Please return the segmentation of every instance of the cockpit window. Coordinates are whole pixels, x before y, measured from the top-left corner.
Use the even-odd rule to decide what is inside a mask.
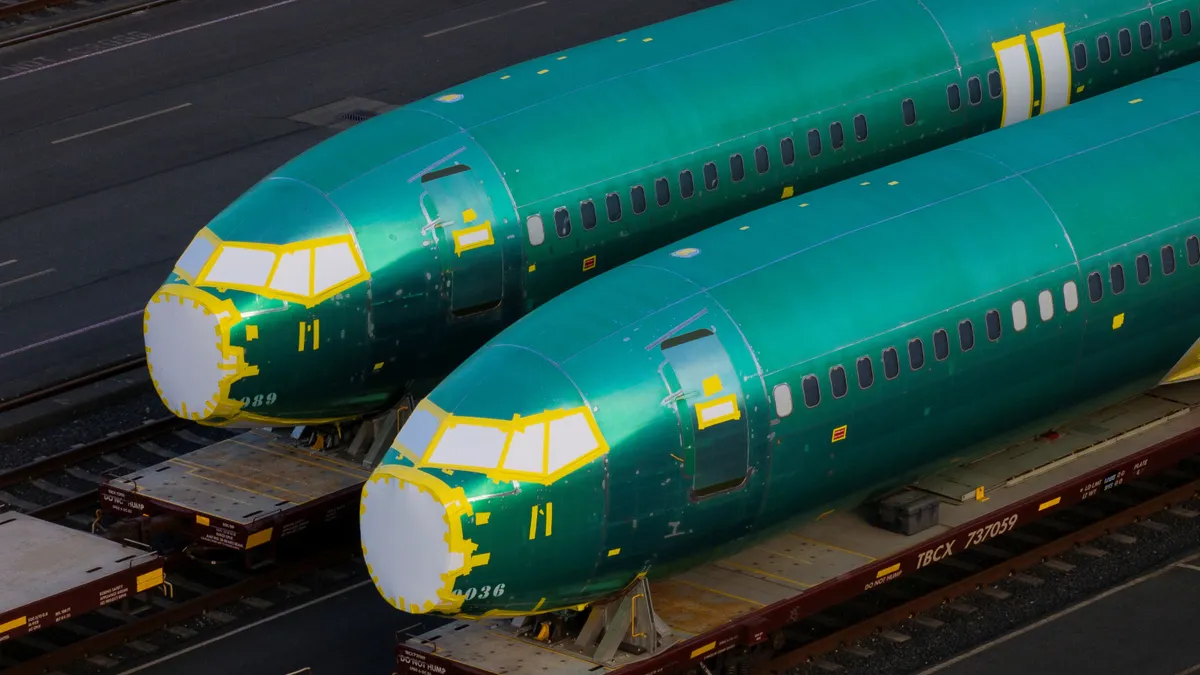
[[[203,229],[196,236],[185,250],[176,265],[176,272],[190,281],[194,281],[197,275],[202,271],[205,264],[212,256],[220,242],[209,230]]]
[[[549,484],[606,452],[608,448],[589,409],[585,407],[548,411],[527,417],[504,420],[447,415],[427,400],[422,402],[400,432],[394,446],[418,466],[423,467],[481,471],[497,480],[524,480]]]
[[[341,235],[281,245],[234,242],[223,242],[211,232],[203,230],[179,259],[175,272],[197,286],[240,290],[311,306],[370,277],[350,235]]]
[[[316,247],[314,257],[313,286],[312,293],[319,295],[340,284],[357,276],[361,271],[347,240],[332,244]]]
[[[275,261],[276,256],[272,251],[255,248],[249,248],[233,244],[223,244],[217,257],[202,279],[206,284],[233,287],[252,287],[265,286]]]
[[[271,288],[282,292],[300,295],[308,295],[311,287],[311,253],[307,251],[288,252],[280,256],[279,262],[271,281]]]

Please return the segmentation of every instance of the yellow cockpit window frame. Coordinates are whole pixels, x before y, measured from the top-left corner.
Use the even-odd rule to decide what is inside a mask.
[[[537,414],[524,417],[516,415],[510,420],[452,415],[425,398],[416,408],[431,413],[439,421],[438,427],[425,448],[407,448],[398,440],[393,445],[400,455],[405,457],[417,467],[481,473],[496,481],[524,481],[548,485],[564,477],[608,452],[609,447],[589,407],[581,406],[567,409],[547,410]],[[454,464],[430,461],[447,430],[463,425],[496,429],[504,432],[506,436],[503,447],[495,466]],[[582,413],[596,444],[595,448],[573,459],[552,472],[547,472],[550,460],[550,431],[552,422],[570,417]],[[539,424],[543,424],[543,433],[541,470],[537,472],[504,468],[515,432],[521,432]]]
[[[194,276],[176,264],[173,272],[194,286],[215,288],[223,292],[227,290],[239,290],[265,297],[296,303],[307,307],[311,307],[369,279],[370,275],[356,242],[351,234],[344,234],[305,240],[286,244],[269,244],[235,241],[224,241],[207,228],[203,228],[196,237],[205,237],[216,246],[199,272]],[[262,285],[210,281],[206,278],[226,247],[271,252],[274,256],[270,271]],[[350,251],[357,272],[353,275],[318,293],[315,289],[316,250],[320,248],[344,243]],[[308,279],[309,294],[300,294],[276,289],[271,286],[283,255],[301,253],[306,251],[309,255]]]

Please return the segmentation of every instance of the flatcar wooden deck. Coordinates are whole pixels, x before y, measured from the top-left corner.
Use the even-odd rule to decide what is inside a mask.
[[[163,559],[158,555],[12,511],[0,513],[0,643],[55,624],[108,604],[156,587],[163,583]]]
[[[996,536],[1012,528],[1138,476],[1167,468],[1179,459],[1156,450],[1171,439],[1200,430],[1200,382],[1160,388],[1126,402],[1083,417],[1057,430],[1057,436],[1021,442],[971,463],[939,472],[913,486],[940,496],[940,524],[908,537],[873,526],[854,513],[837,511],[798,526],[747,550],[652,585],[653,608],[672,629],[678,660],[692,659],[745,638],[726,629],[752,615],[792,606],[802,617]],[[454,622],[398,646],[399,673],[426,673],[430,664],[448,668],[448,672],[489,673],[549,672],[559,675],[596,673],[598,664],[573,653],[569,643],[549,645],[515,636],[503,621]],[[654,660],[618,651],[617,665],[631,664],[630,672],[640,672]]]
[[[191,519],[198,540],[237,549],[248,549],[307,528],[311,523],[322,523],[357,511],[353,504],[370,471],[355,463],[332,454],[311,450],[283,436],[259,429],[239,435],[126,476],[109,480],[101,489],[102,503],[107,510],[129,517],[167,512]]]

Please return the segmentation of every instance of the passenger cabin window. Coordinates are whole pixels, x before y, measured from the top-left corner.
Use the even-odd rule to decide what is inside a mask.
[[[1160,18],[1160,37],[1163,42],[1167,42],[1171,40],[1173,36],[1173,28],[1170,16],[1164,16]]]
[[[916,119],[915,105],[912,98],[902,100],[902,111],[904,123],[907,126],[915,125]]]
[[[1187,256],[1189,265],[1195,265],[1200,263],[1200,240],[1195,236],[1191,236],[1186,241]]]
[[[859,142],[865,141],[868,135],[868,130],[867,121],[864,114],[856,114],[853,119],[853,123],[856,139]]]
[[[959,110],[961,106],[961,96],[959,86],[956,84],[950,84],[947,88],[947,101],[949,110],[953,112]]]
[[[979,77],[977,76],[973,76],[968,81],[968,102],[972,105],[978,105],[982,100],[982,89]]]
[[[1113,293],[1118,294],[1122,293],[1125,287],[1125,282],[1122,264],[1115,264],[1110,267],[1110,281]]]
[[[1105,63],[1109,61],[1111,57],[1111,43],[1110,38],[1106,35],[1102,35],[1097,38],[1098,59],[1101,63]]]
[[[995,99],[999,98],[1002,93],[1002,83],[999,71],[997,70],[991,70],[988,74],[988,86],[990,98]]]
[[[818,378],[814,375],[808,375],[803,378],[802,383],[802,390],[806,407],[811,408],[816,407],[820,401],[820,392]]]
[[[1103,285],[1100,273],[1096,272],[1092,272],[1088,276],[1089,297],[1092,302],[1097,302],[1101,300],[1103,296]]]
[[[1018,332],[1022,331],[1027,326],[1027,315],[1025,303],[1021,300],[1018,300],[1012,304],[1013,326],[1014,330]]]
[[[789,416],[793,409],[793,405],[790,388],[787,382],[774,386],[773,393],[776,409],[776,413],[779,418],[783,418]]]
[[[1069,281],[1064,284],[1063,289],[1064,304],[1065,308],[1068,313],[1075,311],[1078,306],[1078,294],[1076,285],[1074,281]]]
[[[1053,294],[1048,290],[1044,290],[1039,293],[1039,304],[1040,316],[1043,322],[1051,320],[1054,314]]]
[[[844,136],[842,126],[840,122],[835,122],[830,125],[830,129],[831,147],[835,150],[842,148],[844,144]]]
[[[571,229],[570,215],[566,208],[555,208],[554,217],[556,232],[561,239],[569,236]]]
[[[635,215],[643,213],[646,210],[647,204],[645,192],[643,187],[639,185],[640,186],[634,186],[631,190],[631,198],[632,208]]]
[[[1122,28],[1118,34],[1119,52],[1121,56],[1128,56],[1132,50],[1132,39],[1129,29]]]
[[[660,178],[655,181],[656,200],[659,207],[666,206],[670,201],[671,196],[668,182],[666,178]]]
[[[584,230],[591,230],[597,225],[597,216],[595,206],[591,199],[580,203],[581,219],[581,223]]]
[[[899,375],[898,355],[895,348],[887,348],[882,353],[885,371],[885,378],[889,380],[894,379]]]
[[[847,378],[844,368],[840,365],[830,369],[830,380],[832,393],[835,399],[841,398],[846,395],[848,389]]]
[[[948,337],[947,331],[940,329],[933,333],[933,338],[935,353],[935,360],[940,361],[945,360],[949,356]]]
[[[1150,279],[1150,267],[1148,255],[1142,254],[1135,259],[1137,277],[1139,284],[1145,285]]]
[[[744,165],[742,156],[739,154],[733,154],[729,160],[731,178],[734,182],[738,182],[744,178]]]
[[[755,150],[755,163],[757,172],[761,174],[769,170],[769,158],[767,149],[765,145],[760,145]]]
[[[782,161],[784,166],[791,166],[795,160],[795,152],[793,139],[789,137],[786,137],[780,141],[780,149]]]
[[[862,357],[857,360],[856,365],[857,374],[858,378],[858,382],[860,389],[868,389],[873,383],[873,371],[871,359],[868,357]]]
[[[543,221],[539,213],[527,217],[527,225],[528,237],[531,245],[538,246],[544,242],[545,236]]]
[[[1181,10],[1179,19],[1181,34],[1186,35],[1190,35],[1192,28],[1192,18],[1189,10]]]
[[[921,369],[924,364],[924,356],[923,343],[918,337],[909,341],[908,346],[908,353],[910,364],[910,368],[915,371]]]
[[[706,190],[711,191],[716,189],[718,185],[718,176],[715,163],[709,162],[704,165],[703,170],[703,174]]]
[[[811,158],[819,155],[821,151],[821,140],[818,130],[812,128],[807,135],[808,147]]]
[[[1176,263],[1173,246],[1167,245],[1162,247],[1160,254],[1161,254],[1161,264],[1163,275],[1170,275],[1175,271]]]
[[[679,176],[679,186],[681,198],[687,199],[694,195],[694,185],[692,173],[690,170],[683,170]]]
[[[622,209],[618,193],[609,193],[606,197],[606,206],[608,218],[610,222],[616,222],[620,220],[622,215]]]
[[[974,336],[973,325],[970,320],[962,320],[958,326],[958,330],[960,341],[960,349],[964,352],[968,351],[974,347]]]
[[[1147,50],[1152,44],[1153,37],[1151,24],[1148,21],[1140,23],[1139,27],[1140,47]]]
[[[1083,71],[1087,64],[1087,54],[1086,47],[1083,42],[1078,42],[1073,46],[1074,65],[1075,71]]]
[[[994,341],[998,340],[1001,335],[1001,326],[1000,315],[997,310],[989,310],[985,315],[985,321],[989,340]]]

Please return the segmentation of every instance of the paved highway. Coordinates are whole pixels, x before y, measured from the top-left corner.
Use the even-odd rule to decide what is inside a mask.
[[[140,310],[195,232],[234,198],[275,167],[335,132],[288,118],[352,96],[399,105],[505,66],[716,4],[718,0],[445,0],[432,3],[409,0],[187,0],[0,51],[0,249],[0,398],[141,350]]]
[[[1200,612],[1200,555],[1194,555],[1184,560],[1143,576],[923,672],[918,675],[1008,675],[1012,673],[1031,675],[1055,675],[1081,673],[1092,675],[1189,675],[1200,672],[1200,641],[1196,636],[1196,622]]]

